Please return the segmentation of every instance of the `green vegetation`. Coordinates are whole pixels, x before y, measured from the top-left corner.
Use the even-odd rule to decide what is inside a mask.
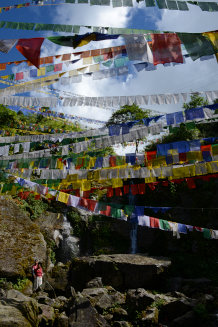
[[[30,282],[29,279],[25,278],[22,279],[18,278],[16,283],[14,285],[13,283],[13,288],[19,291],[22,291],[29,283]]]
[[[193,94],[191,95],[191,99],[188,103],[184,103],[183,106],[183,107],[185,110],[198,107],[205,106],[209,105],[208,99],[207,101],[204,97],[202,97],[197,94]]]
[[[17,195],[15,196],[14,197],[15,202],[19,205],[22,210],[29,212],[30,216],[31,219],[33,220],[40,216],[40,215],[48,209],[48,205],[47,202],[42,200],[43,199],[36,200],[34,194],[29,194],[27,198],[24,200],[25,199],[20,199]]]
[[[35,113],[29,113],[28,115],[24,115],[22,111],[18,111],[18,113],[14,112],[16,111],[10,110],[7,106],[1,105],[0,106],[0,128],[8,130],[9,126],[13,125],[12,131],[14,131],[15,133],[16,124],[19,124],[28,126],[31,124],[36,124],[40,127],[44,127],[44,126],[54,130],[61,129],[69,131],[81,131],[81,127],[72,123],[68,122],[62,118],[46,117],[44,115]],[[43,131],[40,132],[43,133]]]
[[[128,105],[123,106],[122,108],[113,113],[111,117],[106,124],[106,126],[110,126],[110,125],[126,123],[132,121],[136,120],[140,120],[140,124],[141,123],[143,118],[145,118],[149,117],[150,113],[150,110],[143,110],[136,105],[134,104],[130,106]]]

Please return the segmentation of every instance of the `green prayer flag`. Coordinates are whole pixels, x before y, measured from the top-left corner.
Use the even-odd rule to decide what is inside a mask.
[[[67,4],[68,3],[75,3],[75,0],[65,0]]]
[[[178,9],[182,11],[188,11],[189,9],[187,3],[184,1],[177,1]]]
[[[177,34],[181,40],[185,47],[192,60],[195,60],[203,56],[211,55],[215,53],[215,51],[210,41],[200,33],[177,33]]]
[[[115,208],[116,207],[111,207],[111,216],[114,218],[119,218],[117,219],[121,218],[121,209]]]
[[[110,67],[112,65],[113,61],[114,60],[109,59],[111,60],[106,61],[102,63],[105,67]]]
[[[78,0],[78,3],[82,3],[80,4],[84,3],[88,3],[88,0]]]
[[[35,25],[35,23],[23,23],[19,22],[18,25],[17,29],[28,30],[33,30]]]
[[[104,60],[104,56],[102,55],[98,56],[94,56],[93,59],[95,63],[98,63]]]
[[[133,7],[133,3],[132,0],[123,0],[123,6],[126,7]]]
[[[90,0],[90,5],[101,5],[101,0]]]
[[[4,28],[2,27],[4,26],[6,22],[5,21],[1,21],[0,24],[0,28]]]
[[[211,12],[218,11],[218,6],[216,2],[198,2],[198,6],[200,7],[202,11],[206,11]]]
[[[204,238],[211,239],[211,234],[210,229],[204,228],[203,229],[203,234]]]
[[[166,3],[165,0],[156,0],[157,4],[160,10],[161,9],[167,9]]]
[[[5,28],[16,29],[18,29],[18,23],[16,22],[7,22]]]
[[[48,72],[54,71],[54,65],[49,65],[47,66],[46,67],[46,73],[50,73]]]
[[[110,0],[101,0],[101,5],[104,6],[110,6]]]
[[[165,230],[171,230],[170,227],[169,223],[168,222],[168,221],[160,219],[159,220],[160,229]]]
[[[129,216],[131,215],[134,209],[134,206],[132,205],[125,205],[124,208],[124,213]]]
[[[53,31],[58,32],[72,32],[72,30],[73,26],[71,25],[66,25],[56,24],[55,26],[54,24]]]
[[[128,61],[127,58],[128,57],[120,57],[122,58],[118,58],[114,59],[114,66],[117,68],[125,66],[127,61]]]
[[[155,1],[153,0],[145,0],[146,6],[147,7],[154,7],[155,5]]]
[[[9,75],[9,79],[8,77],[9,80],[14,80],[14,74]]]
[[[70,37],[71,36],[55,36],[53,37],[47,37],[48,40],[56,44],[63,46],[67,46],[71,47],[73,46],[74,36]]]
[[[174,0],[166,0],[168,9],[171,10],[178,10],[177,2]]]
[[[115,7],[122,7],[122,0],[112,0],[112,6]]]
[[[49,31],[53,31],[54,27],[54,24],[35,24],[35,31],[42,31],[40,30]]]
[[[80,26],[78,25],[74,25],[73,28],[73,33],[78,34],[80,31]]]

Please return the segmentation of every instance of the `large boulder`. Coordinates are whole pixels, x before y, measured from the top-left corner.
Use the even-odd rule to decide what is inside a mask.
[[[85,287],[86,283],[97,276],[101,276],[104,285],[110,285],[115,288],[118,289],[144,288],[149,288],[156,287],[159,276],[162,273],[171,265],[171,261],[166,258],[155,258],[140,254],[135,255],[133,254],[116,254],[112,255],[104,255],[85,257],[75,258],[72,263],[70,274],[70,279],[72,284],[76,289],[81,290]]]
[[[7,291],[5,296],[1,298],[0,303],[0,326],[3,327],[9,326],[12,327],[29,327],[38,326],[38,306],[37,302],[33,299],[15,290]]]
[[[82,296],[78,296],[75,301],[74,305],[71,309],[71,314],[69,318],[69,327],[88,327],[86,326],[93,327],[108,327],[110,326],[102,316],[98,314],[97,309],[93,308],[89,300],[86,298]]]
[[[132,311],[136,311],[135,310],[139,311],[144,310],[150,305],[151,305],[153,301],[154,303],[155,297],[152,293],[147,292],[145,289],[140,288],[138,289],[134,289],[128,290],[126,297],[126,300],[128,308]]]
[[[1,196],[0,201],[0,249],[1,247],[0,256],[0,277],[15,278],[26,275],[31,272],[31,266],[33,263],[35,257],[39,258],[44,264],[46,261],[46,243],[43,236],[40,232],[39,228],[36,224],[32,222],[28,215],[23,211],[13,202]]]

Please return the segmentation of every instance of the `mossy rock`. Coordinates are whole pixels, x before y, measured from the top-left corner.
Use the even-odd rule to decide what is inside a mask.
[[[31,276],[31,267],[34,262],[34,258],[36,257],[45,264],[46,262],[46,243],[43,236],[40,231],[38,226],[32,222],[28,215],[23,212],[15,203],[1,196],[0,207],[0,249],[1,247],[0,256],[0,277],[12,278],[13,279],[27,276],[25,275]]]

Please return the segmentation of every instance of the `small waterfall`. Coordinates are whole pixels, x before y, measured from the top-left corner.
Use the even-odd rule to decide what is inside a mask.
[[[70,224],[70,223],[67,219],[66,215],[64,215],[63,224],[62,236],[62,240],[60,241],[60,245],[58,253],[59,260],[64,263],[71,260],[73,257],[77,257],[78,256],[80,251],[79,246],[79,238],[76,237],[72,235],[73,233],[73,229]]]
[[[137,234],[138,220],[136,214],[133,212],[130,217],[131,230],[130,230],[131,248],[131,254],[135,254],[137,251]],[[135,197],[132,193],[131,191],[131,187],[130,186],[129,195],[129,203],[130,205],[134,205],[135,203]],[[131,180],[130,185],[134,183]]]
[[[138,227],[137,223],[132,223],[131,226],[130,236],[131,240],[131,254],[136,254],[137,250],[137,227]]]

